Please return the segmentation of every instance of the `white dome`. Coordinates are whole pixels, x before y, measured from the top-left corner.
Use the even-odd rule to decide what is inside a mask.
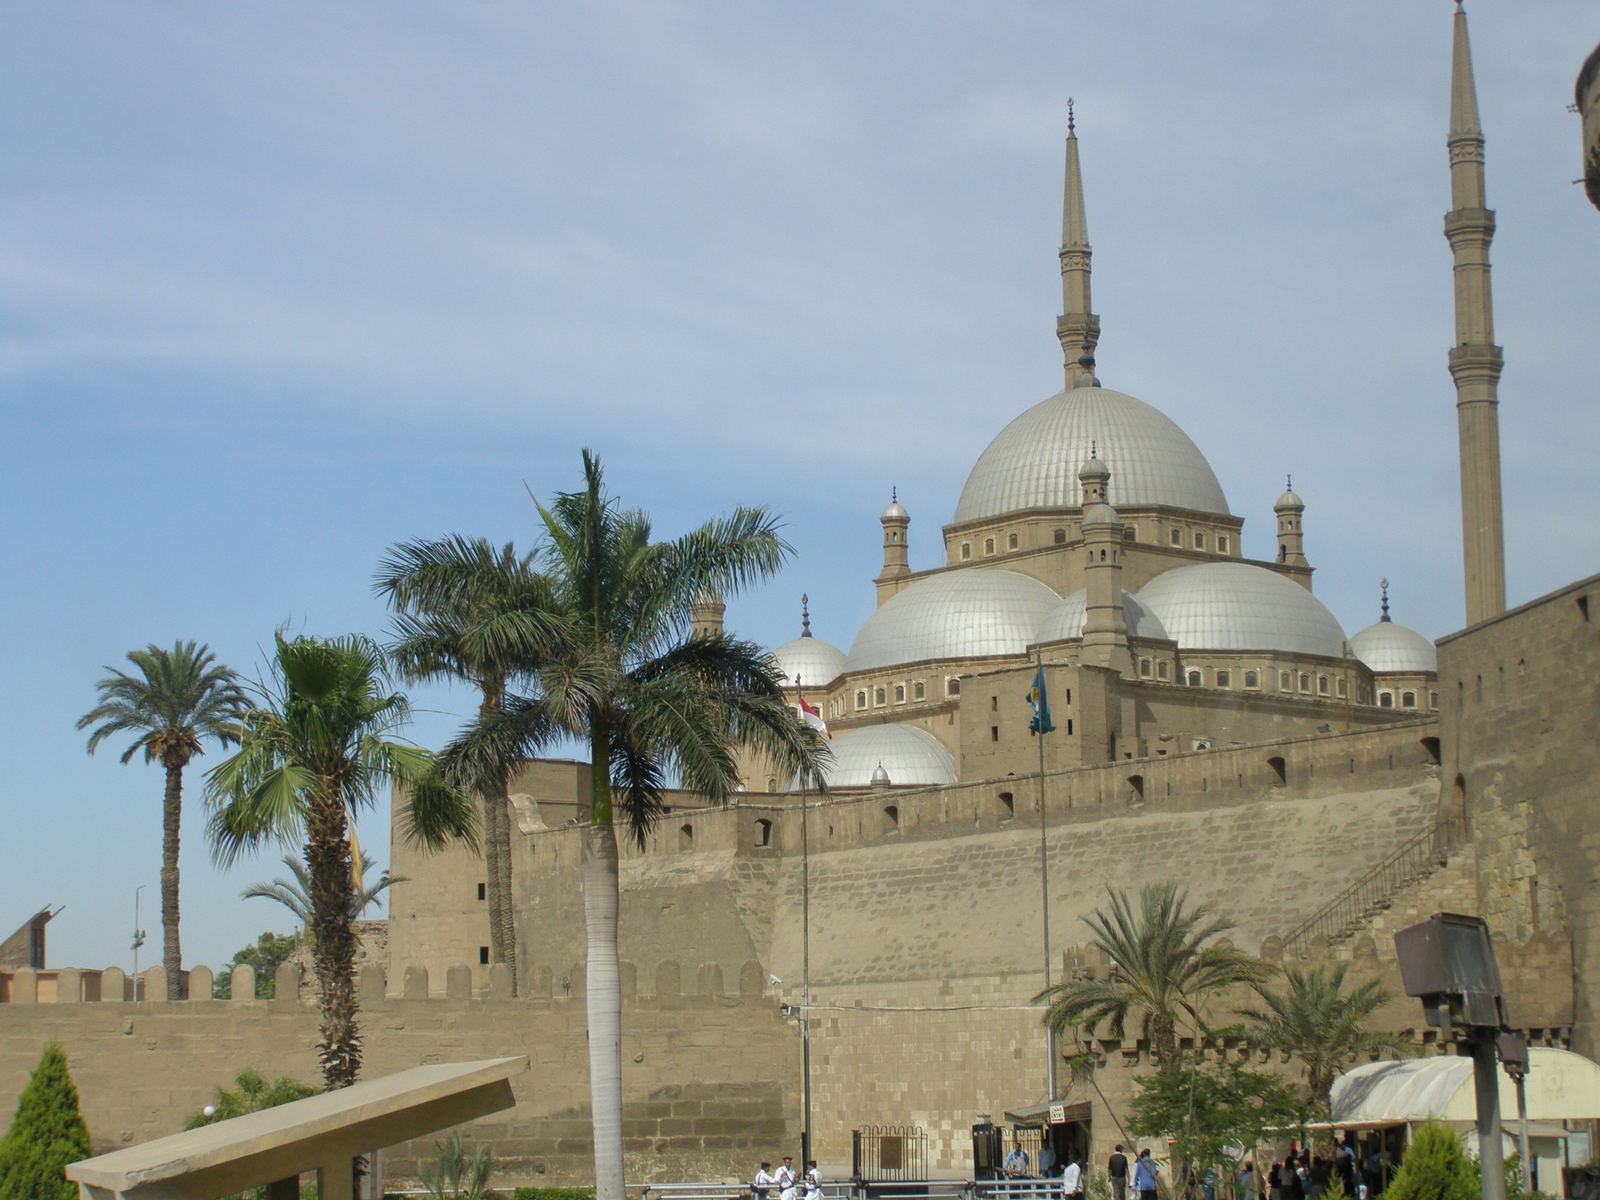
[[[916,726],[905,724],[879,724],[839,733],[828,744],[833,761],[823,774],[829,788],[869,787],[880,762],[892,785],[940,785],[954,783],[957,779],[953,758],[936,737]],[[790,790],[798,790],[797,784],[791,781]]]
[[[868,618],[854,640],[843,670],[848,672],[927,660],[1022,654],[1042,622],[1061,601],[1050,587],[1028,576],[997,568],[954,569],[917,581],[891,597]]]
[[[836,678],[844,668],[845,653],[830,643],[812,636],[802,636],[782,645],[771,651],[770,658],[782,673],[781,685],[794,688],[797,679],[806,687],[820,688]]]
[[[1437,673],[1437,658],[1435,645],[1419,632],[1390,621],[1380,621],[1350,637],[1350,650],[1371,670],[1378,673],[1417,672]]]
[[[1086,617],[1086,589],[1080,589],[1064,599],[1040,627],[1036,640],[1042,642],[1081,638]],[[1155,615],[1131,593],[1122,591],[1122,601],[1125,623],[1130,636],[1166,640],[1171,640],[1167,632]]]
[[[1156,409],[1126,394],[1099,387],[1080,387],[1056,395],[1019,415],[988,445],[970,473],[953,516],[956,524],[1029,508],[1079,507],[1082,493],[1076,473],[1095,451],[1112,473],[1108,501],[1116,507],[1163,505],[1225,515],[1230,510],[1216,477],[1200,450],[1176,424]]]
[[[1199,650],[1257,650],[1344,657],[1346,636],[1330,611],[1307,590],[1288,577],[1265,568],[1242,563],[1207,563],[1171,570],[1155,577],[1137,593],[1137,599],[1152,611],[1181,648]]]

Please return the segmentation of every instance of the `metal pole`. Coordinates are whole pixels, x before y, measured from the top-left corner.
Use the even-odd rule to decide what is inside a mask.
[[[1478,1153],[1480,1167],[1482,1200],[1506,1200],[1504,1164],[1499,1099],[1499,1067],[1493,1038],[1477,1033],[1471,1039],[1477,1119]]]
[[[1518,1111],[1520,1171],[1523,1192],[1532,1192],[1532,1181],[1531,1160],[1529,1156],[1529,1140],[1527,1106],[1525,1088],[1526,1070],[1519,1070],[1513,1073]]]
[[[1046,990],[1050,989],[1052,977],[1052,949],[1050,931],[1048,852],[1045,798],[1045,733],[1042,727],[1036,735],[1038,746],[1038,807],[1039,811],[1042,906],[1042,936],[1044,948],[1044,985]],[[1054,1101],[1057,1096],[1056,1084],[1057,1054],[1054,1028],[1046,1024],[1046,1101]],[[1036,650],[1037,670],[1042,673],[1042,651]],[[1041,703],[1045,700],[1042,692]]]
[[[809,971],[809,847],[808,824],[808,790],[801,790],[802,883],[802,996],[801,1017],[802,1051],[802,1114],[801,1163],[803,1172],[812,1157],[812,1100],[811,1073]]]

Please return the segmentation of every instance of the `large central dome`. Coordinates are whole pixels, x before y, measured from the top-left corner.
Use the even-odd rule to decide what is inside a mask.
[[[1111,470],[1110,501],[1115,507],[1167,506],[1227,515],[1226,498],[1209,464],[1190,438],[1164,414],[1131,396],[1102,387],[1080,387],[1056,395],[1019,415],[988,445],[970,474],[953,516],[956,523],[994,517],[1021,509],[1079,507],[1082,498],[1076,473],[1094,450]]]

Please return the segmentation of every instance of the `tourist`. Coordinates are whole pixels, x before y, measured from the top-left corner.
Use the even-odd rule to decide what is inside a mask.
[[[1113,1200],[1127,1200],[1128,1159],[1125,1157],[1123,1144],[1117,1144],[1113,1153],[1108,1160],[1107,1171],[1110,1180]]]
[[[1083,1164],[1079,1155],[1072,1155],[1068,1157],[1062,1178],[1062,1190],[1065,1200],[1082,1200],[1084,1192]]]
[[[1007,1176],[1017,1177],[1027,1175],[1029,1164],[1029,1157],[1018,1140],[1007,1155],[1002,1164],[1002,1169]]]
[[[1152,1158],[1150,1150],[1146,1148],[1139,1151],[1133,1167],[1133,1187],[1139,1194],[1140,1200],[1157,1200],[1159,1169]]]
[[[751,1183],[751,1193],[754,1200],[767,1200],[771,1189],[776,1186],[776,1180],[770,1172],[771,1161],[763,1161],[754,1176]]]

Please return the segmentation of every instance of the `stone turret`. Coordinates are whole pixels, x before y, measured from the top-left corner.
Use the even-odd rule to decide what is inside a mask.
[[[1079,479],[1082,489],[1083,539],[1086,562],[1085,583],[1086,589],[1085,620],[1080,661],[1086,665],[1108,668],[1123,674],[1132,670],[1123,602],[1122,573],[1123,523],[1109,500],[1110,469],[1093,453],[1079,471]]]
[[[706,591],[699,594],[690,609],[691,629],[692,636],[720,636],[724,630],[724,618],[726,607],[720,596],[713,592]]]
[[[883,557],[882,569],[876,580],[879,604],[897,591],[910,575],[908,552],[908,528],[910,521],[909,513],[898,501],[896,488],[891,490],[891,502],[883,511],[880,517],[883,533],[882,549]]]
[[[1305,506],[1303,501],[1293,490],[1291,476],[1286,482],[1286,489],[1274,504],[1278,544],[1277,561],[1286,565],[1307,566],[1308,561],[1304,553],[1302,520]]]

